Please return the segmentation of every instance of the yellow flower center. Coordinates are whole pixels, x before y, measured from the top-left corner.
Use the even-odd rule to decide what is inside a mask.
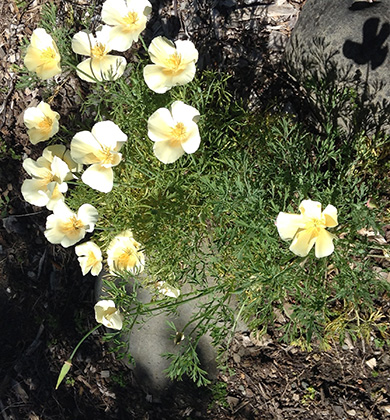
[[[135,12],[130,11],[123,19],[123,23],[127,28],[127,30],[132,30],[132,26],[133,26],[137,23],[138,19],[138,14]]]
[[[95,255],[92,251],[89,251],[88,253],[88,257],[86,263],[87,266],[93,266],[98,262]]]
[[[41,58],[44,62],[48,62],[53,60],[56,58],[57,54],[55,50],[53,48],[49,47],[48,48],[42,51],[41,54]]]
[[[117,261],[117,265],[119,269],[124,269],[131,268],[135,267],[138,262],[137,252],[135,248],[129,247],[124,249],[122,253],[119,257]]]
[[[67,236],[71,236],[78,233],[77,231],[85,227],[81,220],[77,219],[78,218],[74,215],[67,220],[69,221],[64,222],[61,227],[61,231]]]
[[[109,147],[102,147],[97,157],[100,159],[100,163],[103,164],[112,164],[114,160],[114,155]]]
[[[170,55],[168,59],[164,62],[166,67],[163,71],[164,73],[169,74],[173,74],[178,73],[181,69],[180,70],[181,62],[181,54],[180,54],[176,52],[175,53]]]
[[[91,57],[96,58],[101,58],[105,56],[106,54],[106,47],[105,45],[101,43],[97,43],[91,50]]]
[[[46,134],[50,132],[52,128],[53,123],[52,119],[46,116],[38,123],[38,125],[39,129]]]
[[[173,147],[177,147],[181,145],[182,143],[186,141],[187,137],[187,134],[186,129],[183,123],[180,122],[176,124],[176,125],[171,131],[170,136],[171,136],[169,144]]]

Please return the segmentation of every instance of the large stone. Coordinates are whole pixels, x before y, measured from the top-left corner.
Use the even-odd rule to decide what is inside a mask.
[[[213,297],[209,296],[195,299],[180,305],[174,313],[164,312],[157,314],[140,316],[131,331],[122,338],[129,344],[129,351],[136,364],[126,363],[133,371],[138,382],[145,390],[156,398],[168,392],[173,383],[168,377],[165,371],[169,366],[170,361],[165,357],[163,353],[179,353],[181,343],[176,343],[172,335],[173,331],[168,322],[173,323],[179,333],[199,311],[199,305],[206,304]],[[213,380],[217,378],[218,371],[216,358],[218,353],[213,345],[210,334],[205,334],[200,338],[197,348],[197,353],[201,364],[201,368],[208,373],[208,379]],[[150,303],[152,296],[147,289],[137,288],[137,301],[144,303]],[[97,299],[106,294],[103,287],[102,275],[97,280],[95,291]],[[235,330],[240,331],[248,330],[246,325],[239,319]],[[191,289],[187,283],[181,290],[182,294],[189,293]],[[128,294],[132,293],[132,280],[126,287]],[[232,296],[230,306],[235,309],[236,302]],[[190,324],[188,330],[192,330],[194,324]],[[196,336],[197,330],[195,329],[192,338]],[[146,276],[144,271],[140,276]],[[185,337],[186,341],[192,337]]]
[[[340,82],[349,78],[356,81],[360,80],[361,89],[359,93],[369,98],[370,103],[381,104],[382,109],[385,101],[390,101],[390,0],[373,1],[375,2],[346,0],[339,1],[331,0],[307,0],[298,20],[286,49],[286,60],[290,69],[302,84],[310,73],[317,72],[318,74],[335,71]],[[336,65],[329,66],[330,60]]]

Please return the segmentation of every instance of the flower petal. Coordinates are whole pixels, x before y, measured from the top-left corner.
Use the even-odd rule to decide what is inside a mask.
[[[317,219],[321,219],[321,203],[319,202],[308,199],[309,200],[303,200],[300,205],[299,209],[304,217]]]
[[[280,237],[284,240],[289,240],[293,239],[298,230],[299,229],[305,226],[302,215],[291,214],[282,212],[280,212],[276,220],[276,224]]]
[[[49,199],[48,195],[46,194],[47,186],[46,182],[39,179],[30,179],[24,181],[21,188],[21,192],[25,201],[36,206],[43,207],[48,203]]]
[[[199,115],[200,117],[199,111],[195,108],[182,102],[183,101],[174,101],[171,106],[171,110],[172,116],[175,122],[181,122],[186,123],[197,122],[199,119]]]
[[[315,254],[317,258],[320,258],[328,256],[333,253],[334,249],[333,240],[334,236],[330,233],[324,229],[321,229],[317,238],[317,240],[315,246]]]
[[[325,226],[328,227],[334,227],[338,225],[337,213],[337,209],[332,205],[328,205],[324,210],[322,213],[323,216],[325,220]]]
[[[298,232],[295,236],[291,245],[289,249],[295,254],[302,257],[306,256],[309,253],[316,241],[317,237],[316,235],[313,235],[313,229],[306,229]]]
[[[176,53],[176,48],[174,43],[168,39],[162,36],[158,36],[153,39],[149,46],[148,51],[152,62],[162,67],[165,67],[165,64],[168,57]]]
[[[121,25],[124,16],[126,16],[128,12],[128,8],[124,0],[106,0],[103,5],[101,13],[102,20],[107,24],[112,26]]]
[[[198,60],[199,54],[195,46],[192,41],[186,40],[179,40],[175,42],[175,43],[177,50],[177,51],[181,56],[182,62],[187,64],[188,63],[192,62],[195,64]]]
[[[148,136],[151,140],[156,142],[159,141],[169,140],[171,136],[172,129],[175,125],[175,122],[172,117],[171,113],[168,109],[164,108],[160,108],[150,116],[148,120]]]
[[[186,125],[186,129],[188,133],[188,137],[186,141],[182,142],[182,147],[185,152],[189,154],[191,154],[197,151],[199,147],[201,140],[197,124],[193,122],[190,123]]]
[[[166,164],[173,163],[182,156],[185,152],[181,145],[173,148],[170,144],[170,140],[165,141],[160,141],[155,143],[153,148],[155,156],[162,162]]]
[[[96,208],[89,204],[83,204],[79,209],[77,214],[77,218],[82,221],[82,222],[86,228],[85,227],[86,232],[92,232],[98,219],[98,212]]]
[[[94,164],[87,169],[83,174],[81,178],[84,183],[94,189],[102,192],[107,193],[111,191],[113,187],[113,171],[111,167],[107,168],[100,164]]]
[[[80,31],[73,36],[72,41],[72,50],[77,54],[85,56],[91,56],[91,50],[94,46],[96,43],[95,37],[91,34],[84,31]]]
[[[79,163],[84,164],[93,164],[99,162],[99,158],[96,156],[101,148],[99,143],[95,137],[91,132],[87,131],[83,131],[76,134],[73,138],[71,142],[71,156],[73,160]]]
[[[110,121],[101,121],[94,125],[91,131],[93,135],[97,140],[103,147],[107,147],[112,150],[119,151],[122,146],[127,140],[127,135],[121,131],[121,130],[114,122]]]
[[[145,82],[150,89],[155,92],[161,94],[166,92],[172,87],[171,76],[167,75],[163,73],[161,67],[154,65],[145,65],[143,72]]]

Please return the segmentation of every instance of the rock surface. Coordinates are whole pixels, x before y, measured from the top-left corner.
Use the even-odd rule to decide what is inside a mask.
[[[286,49],[286,57],[288,64],[292,69],[300,82],[306,77],[308,72],[322,72],[327,64],[326,57],[330,57],[335,62],[337,70],[337,77],[341,80],[348,74],[351,78],[358,77],[363,83],[367,82],[373,102],[382,104],[390,99],[390,53],[389,49],[390,41],[390,0],[374,1],[375,2],[346,0],[341,2],[331,0],[307,0],[303,8]]]
[[[129,351],[136,364],[125,363],[133,370],[139,384],[155,398],[166,393],[173,383],[164,371],[168,368],[170,361],[162,354],[167,353],[177,353],[180,349],[180,342],[176,344],[173,330],[168,323],[173,323],[180,333],[193,316],[198,313],[199,305],[207,303],[208,297],[202,297],[180,305],[175,313],[164,312],[150,316],[140,316],[137,323],[123,339],[129,343]],[[217,351],[212,344],[212,338],[208,333],[201,337],[196,350],[201,363],[201,368],[207,372],[209,380],[216,380],[218,373],[216,358]],[[139,288],[137,292],[137,301],[144,303],[150,303],[152,296],[147,289]],[[97,300],[105,293],[103,289],[102,277],[99,277],[95,287],[95,293]],[[246,325],[238,319],[237,330],[247,330]],[[186,285],[181,289],[182,294],[190,292],[190,287]],[[126,288],[129,294],[132,293],[131,281]],[[192,329],[192,324],[187,330]],[[188,340],[189,336],[183,339]]]

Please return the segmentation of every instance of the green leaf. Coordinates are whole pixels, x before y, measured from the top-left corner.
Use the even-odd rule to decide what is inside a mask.
[[[58,389],[59,386],[69,371],[72,365],[70,358],[69,360],[65,361],[64,365],[63,365],[59,375],[55,389]]]

